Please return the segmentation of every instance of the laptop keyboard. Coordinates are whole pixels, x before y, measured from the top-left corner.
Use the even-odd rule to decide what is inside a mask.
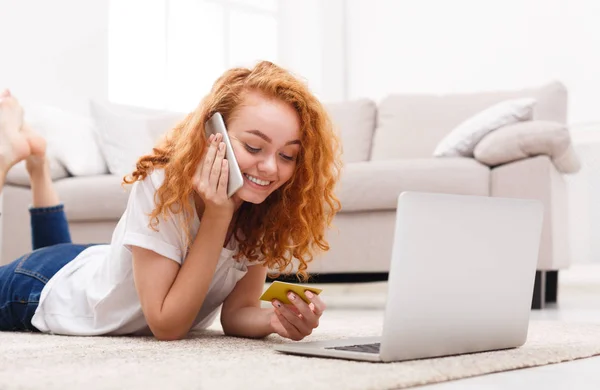
[[[332,347],[324,348],[327,349],[331,349],[349,351],[357,352],[372,353],[379,353],[380,349],[380,343],[374,343],[372,344],[365,344],[345,346]]]

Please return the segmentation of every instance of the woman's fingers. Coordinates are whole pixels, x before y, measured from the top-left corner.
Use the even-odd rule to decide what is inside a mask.
[[[213,161],[209,179],[209,188],[212,190],[217,191],[219,180],[221,176],[221,172],[225,153],[225,145],[223,142],[219,142],[217,147],[217,151]]]
[[[201,192],[207,195],[210,193],[226,194],[228,174],[227,169],[228,167],[225,158],[226,149],[225,145],[222,141],[222,134],[217,134],[215,135],[211,135],[208,139],[208,148],[201,166],[201,170],[199,180]]]
[[[222,165],[220,177],[218,183],[217,193],[224,196],[227,196],[228,176],[229,167],[228,166],[228,160],[224,159],[222,161]]]
[[[313,313],[318,317],[322,315],[326,308],[326,304],[325,303],[319,296],[320,295],[315,294],[308,290],[306,290],[305,293],[306,297],[310,300],[313,307],[311,308]]]
[[[287,333],[287,336],[291,339],[297,341],[301,340],[304,336],[300,330],[293,324],[288,320],[287,316],[284,315],[279,309],[275,309],[275,313],[277,316],[281,324]]]
[[[304,318],[301,318],[289,308],[282,304],[278,301],[276,301],[275,304],[277,311],[296,329],[304,336],[310,335],[312,333],[312,329],[309,325]]]
[[[210,176],[217,151],[217,147],[219,142],[218,139],[222,136],[218,133],[216,136],[212,135],[209,138],[208,149],[203,162],[202,166],[201,181],[205,184],[209,184]]]
[[[318,327],[319,323],[319,315],[316,314],[307,303],[306,303],[298,296],[294,292],[289,292],[288,297],[296,309],[302,316],[307,324],[311,329]]]
[[[235,210],[235,203],[227,197],[227,192],[229,169],[228,161],[225,159],[226,151],[225,143],[222,142],[223,135],[218,134],[209,136],[206,150],[202,159],[198,166],[196,175],[193,180],[194,191],[199,195],[203,202],[206,210],[210,209],[225,217],[230,218]]]

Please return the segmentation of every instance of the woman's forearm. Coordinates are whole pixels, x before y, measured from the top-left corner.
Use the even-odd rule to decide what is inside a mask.
[[[205,214],[202,219],[198,232],[192,244],[189,252],[174,282],[164,300],[160,314],[160,328],[167,334],[167,338],[177,339],[185,336],[191,327],[204,301],[214,274],[227,233],[229,221],[223,218],[218,218]]]
[[[243,307],[229,313],[221,320],[223,328],[226,335],[233,336],[253,338],[261,338],[267,336],[273,332],[270,321],[274,309],[270,308],[250,307]]]

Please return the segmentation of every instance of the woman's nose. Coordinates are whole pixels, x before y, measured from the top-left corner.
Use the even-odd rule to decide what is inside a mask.
[[[266,174],[271,175],[272,175],[277,172],[277,167],[276,156],[270,155],[269,155],[264,158],[259,165],[259,169]]]

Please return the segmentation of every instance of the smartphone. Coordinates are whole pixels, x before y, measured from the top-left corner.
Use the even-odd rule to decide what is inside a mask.
[[[236,159],[233,150],[222,115],[217,112],[209,118],[205,125],[206,136],[207,138],[212,134],[222,134],[222,140],[226,146],[225,158],[229,161],[229,171],[227,193],[228,197],[230,197],[243,186],[244,180]]]

